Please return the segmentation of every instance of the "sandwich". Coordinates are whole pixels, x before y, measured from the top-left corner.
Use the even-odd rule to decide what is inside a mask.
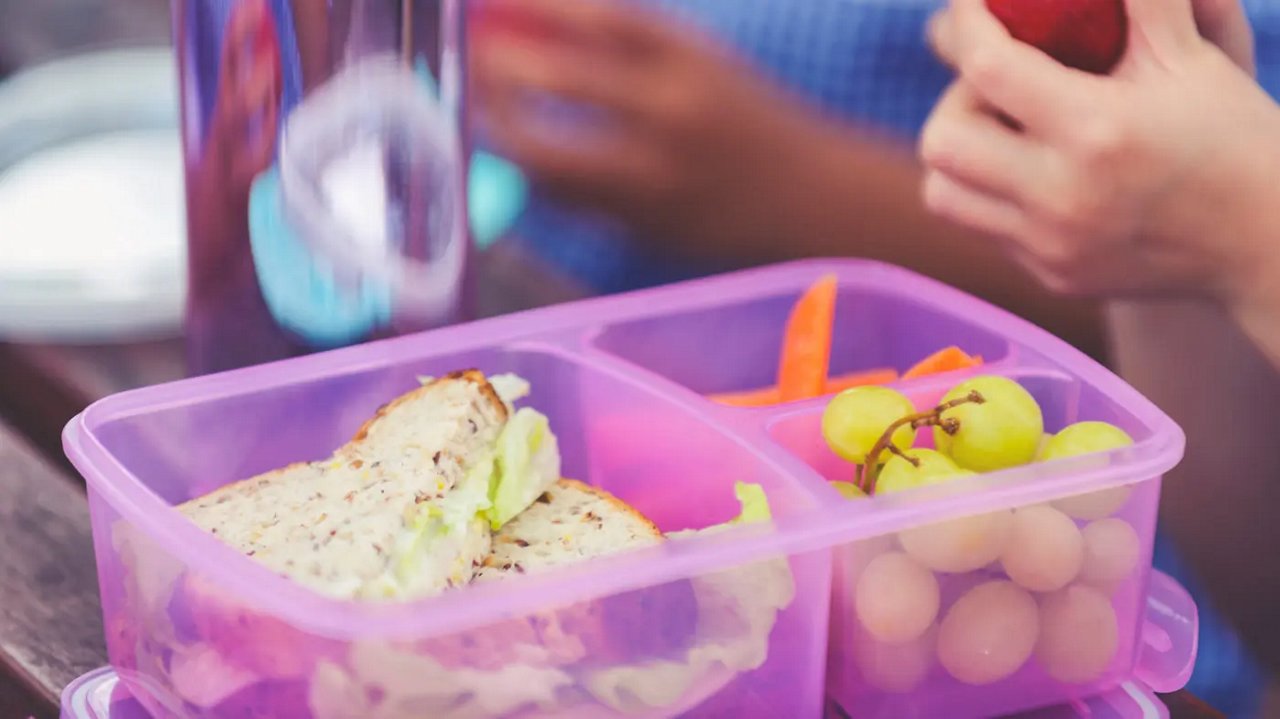
[[[655,654],[688,640],[693,597],[684,583],[550,608],[528,616],[506,619],[461,633],[436,637],[420,642],[418,649],[451,670],[493,671],[512,664],[541,667],[564,667],[586,662],[606,663],[626,652]],[[577,481],[562,479],[494,535],[491,551],[477,570],[474,584],[502,582],[563,566],[661,544],[666,538],[656,525],[640,512],[605,491]],[[618,628],[630,624],[641,630],[635,642]],[[660,631],[651,630],[650,624],[664,628]]]
[[[444,636],[345,641],[310,635],[279,617],[260,613],[198,574],[149,571],[134,577],[133,601],[141,601],[154,627],[173,613],[172,629],[147,641],[135,640],[138,667],[169,679],[173,699],[210,709],[277,695],[288,697],[279,713],[293,712],[304,702],[316,719],[533,716],[671,715],[700,704],[741,673],[762,666],[777,615],[795,596],[787,559],[778,557],[697,577],[533,611]],[[521,577],[771,518],[761,487],[738,484],[741,516],[718,526],[667,535],[641,511],[601,488],[562,478],[558,445],[546,415],[514,404],[530,394],[529,384],[518,378],[468,371],[422,380],[422,386],[382,407],[349,442],[323,460],[300,463],[234,483],[177,507],[191,521],[264,566],[330,597],[361,601],[414,600],[468,585],[515,581]]]
[[[579,562],[613,553],[656,545],[664,540],[664,535],[656,525],[637,510],[605,491],[573,480],[561,479],[553,487],[542,493],[532,505],[496,533],[490,552],[476,573],[475,581],[482,582],[501,580],[510,576],[545,570],[555,566]]]
[[[786,558],[777,557],[692,578],[553,608],[447,636],[407,644],[376,641],[356,643],[344,659],[324,659],[317,664],[310,684],[309,707],[316,719],[414,719],[423,715],[444,719],[486,719],[494,717],[670,717],[704,704],[740,674],[762,666],[777,616],[794,598],[795,585]],[[503,582],[561,567],[771,519],[765,496],[758,486],[741,484],[735,488],[743,509],[736,519],[710,528],[665,534],[638,510],[602,489],[563,479],[494,535],[492,549],[477,573],[475,583]],[[380,686],[376,697],[364,690],[370,685]]]
[[[193,523],[265,566],[323,594],[341,599],[400,600],[421,598],[469,583],[490,553],[493,534],[532,503],[561,477],[558,444],[545,416],[530,408],[515,409],[513,403],[528,393],[528,384],[512,376],[495,377],[493,382],[474,369],[424,381],[422,386],[381,408],[350,441],[324,460],[300,463],[234,483],[177,507]]]
[[[759,668],[768,657],[769,637],[780,611],[795,598],[795,582],[785,557],[771,558],[679,581],[582,603],[537,616],[542,648],[561,647],[560,654],[550,653],[554,667],[576,691],[561,692],[555,701],[538,703],[535,712],[577,710],[573,715],[673,716],[703,704],[739,674]],[[734,489],[741,508],[738,517],[714,526],[665,534],[639,511],[602,489],[564,479],[495,535],[492,549],[474,581],[496,581],[673,541],[720,533],[741,525],[768,522],[773,518],[762,487],[738,482]],[[514,704],[519,691],[487,698]],[[539,700],[537,692],[524,696],[526,709]],[[740,707],[723,713],[740,716]]]
[[[504,581],[525,575],[659,545],[667,539],[660,529],[639,511],[605,490],[564,478],[495,534],[491,551],[477,571],[475,583]],[[685,646],[691,640],[697,608],[688,582],[676,582],[600,598],[541,613],[529,619],[538,627],[537,641],[546,662],[553,665],[607,665],[636,656],[664,656]]]

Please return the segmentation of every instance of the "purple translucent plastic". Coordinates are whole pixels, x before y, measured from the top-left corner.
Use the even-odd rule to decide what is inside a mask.
[[[1181,686],[1189,674],[1195,647],[1174,646],[1186,640],[1193,642],[1197,634],[1198,622],[1194,604],[1186,593],[1173,579],[1153,571],[1147,605],[1145,635],[1156,639],[1142,647],[1136,673],[1138,677],[1156,675],[1178,678],[1170,690]],[[1074,699],[1065,704],[1031,711],[1022,715],[1020,719],[1074,719],[1079,716],[1094,719],[1167,719],[1167,709],[1149,688],[1131,680],[1097,696],[1084,699]],[[126,689],[113,669],[105,668],[86,674],[63,691],[61,719],[150,719],[148,714]],[[826,715],[832,719],[841,719],[845,714],[832,703]],[[1183,662],[1185,671],[1168,674],[1171,662]]]
[[[858,260],[792,264],[553,308],[127,393],[95,403],[67,427],[66,452],[87,479],[110,655],[129,687],[151,710],[183,717],[225,717],[269,698],[278,716],[312,717],[307,696],[321,672],[339,672],[346,688],[425,655],[442,677],[530,665],[511,648],[548,651],[547,623],[567,630],[574,648],[538,658],[536,669],[571,673],[567,687],[540,707],[495,716],[609,716],[595,690],[603,673],[662,663],[686,682],[634,705],[634,686],[624,686],[629,716],[820,716],[825,690],[861,716],[929,715],[925,708],[944,704],[955,717],[1018,711],[1108,690],[1135,675],[1160,479],[1181,457],[1184,436],[1166,416],[1125,383],[1069,346],[1007,313],[905,270]],[[734,482],[762,484],[774,511],[773,527],[748,526],[496,585],[473,587],[434,599],[388,606],[352,604],[318,596],[272,573],[193,527],[170,505],[273,467],[328,455],[381,404],[413,387],[417,377],[465,367],[522,374],[535,388],[529,403],[547,414],[562,440],[565,474],[608,489],[646,513],[666,532],[714,525],[735,515]],[[1009,679],[987,687],[962,686],[935,668],[917,690],[903,696],[875,690],[856,665],[848,594],[867,552],[899,531],[957,517],[1038,503],[1123,485],[1133,488],[1120,516],[1137,530],[1142,546],[1139,569],[1112,594],[1122,641],[1108,672],[1085,685],[1060,686],[1031,664]],[[700,393],[754,388],[770,382],[787,309],[809,284],[827,272],[840,277],[834,372],[891,366],[901,370],[950,343],[988,359],[983,371],[1019,378],[1045,407],[1049,432],[1079,418],[1113,421],[1135,437],[1135,446],[1106,455],[982,475],[933,489],[862,502],[843,502],[826,480],[848,477],[817,432],[822,399],[755,411],[709,403]],[[958,374],[905,383],[899,388],[924,406],[961,378]],[[740,618],[732,644],[703,636],[704,624],[723,616]],[[1151,685],[1186,680],[1171,665],[1142,678]],[[759,604],[787,580],[795,594],[775,607]]]
[[[103,669],[87,674],[68,687],[62,699],[61,719],[155,719],[126,690],[113,670]],[[1169,715],[1167,708],[1151,691],[1131,682],[1127,682],[1100,696],[1082,700],[1074,700],[1067,704],[1028,712],[1013,719],[1167,719]],[[843,719],[843,713],[834,708],[826,715],[831,719]]]

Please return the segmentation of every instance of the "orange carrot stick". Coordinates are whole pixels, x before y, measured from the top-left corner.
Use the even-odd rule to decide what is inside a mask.
[[[719,403],[731,406],[750,408],[776,405],[781,403],[780,395],[776,386],[762,389],[712,395],[710,399]]]
[[[902,379],[908,379],[917,378],[940,373],[968,369],[982,365],[982,358],[976,356],[972,357],[957,347],[950,346],[931,355],[918,363],[903,374]]]
[[[838,375],[829,379],[826,383],[823,394],[834,394],[856,386],[888,384],[898,379],[898,372],[890,368],[879,368]],[[711,400],[723,404],[740,407],[762,407],[782,404],[781,394],[776,386],[752,390],[717,394],[709,396]]]
[[[889,368],[882,368],[860,371],[831,377],[826,384],[825,393],[830,394],[838,393],[851,388],[860,386],[889,384],[897,380],[899,376],[896,370]]]
[[[787,402],[820,396],[826,384],[829,368],[837,290],[837,279],[833,274],[823,277],[810,287],[793,308],[786,327],[778,375],[778,389],[781,401]]]

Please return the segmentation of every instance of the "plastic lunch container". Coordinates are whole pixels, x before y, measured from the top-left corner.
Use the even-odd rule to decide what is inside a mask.
[[[67,687],[62,696],[61,719],[154,719],[128,691],[113,670],[103,669],[85,675]],[[1126,682],[1101,695],[1073,701],[1067,704],[1032,711],[1011,719],[1169,719],[1169,710],[1150,690],[1132,682]],[[843,715],[835,709],[827,713],[828,719],[842,719]]]
[[[1097,696],[1076,699],[1060,705],[1030,711],[1011,719],[1168,719],[1169,711],[1149,688],[1135,681],[1127,681]],[[114,670],[105,668],[88,673],[65,688],[62,697],[61,719],[154,719],[130,693]],[[1160,636],[1159,617],[1167,617],[1167,601],[1179,602],[1177,595],[1182,591],[1170,578],[1153,572],[1153,581],[1159,588],[1149,599],[1149,631],[1153,636]],[[1161,647],[1153,643],[1144,647],[1139,664],[1157,672],[1156,666],[1162,659]],[[849,715],[830,702],[825,719],[847,719]],[[1193,636],[1197,620],[1194,612],[1188,616],[1177,616],[1176,620],[1192,630],[1187,636]]]
[[[154,719],[130,694],[113,670],[103,669],[87,674],[69,685],[62,698],[61,719]],[[1127,682],[1102,695],[1028,713],[1014,719],[1168,719],[1169,711],[1151,691],[1131,682]],[[834,711],[827,716],[838,719],[840,715]]]
[[[1161,475],[1180,461],[1184,438],[1177,426],[1135,390],[1067,344],[970,296],[899,268],[850,259],[796,263],[550,308],[122,394],[100,401],[68,424],[66,453],[87,479],[110,659],[134,697],[155,716],[231,718],[247,710],[288,717],[511,716],[566,717],[820,717],[827,697],[856,717],[997,716],[1101,694],[1131,679],[1162,692],[1186,682],[1195,650],[1194,605],[1181,590],[1152,579],[1151,554]],[[355,604],[322,597],[274,574],[184,520],[170,505],[259,472],[329,454],[383,403],[415,386],[416,378],[466,367],[521,374],[534,386],[528,403],[548,415],[561,440],[564,473],[614,492],[668,532],[717,524],[735,516],[734,482],[759,483],[768,495],[775,521],[687,538],[612,558],[398,605]],[[1101,673],[1067,685],[1050,678],[1035,655],[1010,676],[986,685],[965,684],[950,676],[927,646],[881,648],[869,642],[857,621],[851,600],[863,568],[903,532],[1085,495],[1097,506],[1100,492],[1137,537],[1138,566],[1106,596],[1114,615],[1114,650]],[[981,373],[1015,377],[1038,398],[1050,433],[1077,419],[1112,421],[1136,440],[1124,450],[965,478],[937,488],[847,502],[827,482],[847,474],[819,436],[823,399],[752,411],[714,404],[704,395],[770,384],[789,308],[809,283],[830,272],[840,278],[832,373],[887,366],[902,368],[951,343],[987,359]],[[941,617],[968,588],[1002,576],[995,567],[941,576]],[[966,372],[897,384],[919,406],[931,405]]]
[[[1199,624],[1194,605],[1172,578],[1153,571],[1143,643],[1136,674],[1161,678],[1169,688],[1183,685],[1191,668],[1189,660],[1195,650],[1185,644],[1193,641]],[[1168,719],[1169,711],[1150,688],[1137,681],[1127,681],[1097,696],[1077,698],[1060,705],[1032,710],[1012,719]],[[132,695],[113,669],[103,668],[84,675],[66,687],[62,695],[61,719],[154,719]],[[849,714],[829,701],[825,719],[849,719]],[[1189,614],[1178,614],[1173,609],[1174,605],[1189,610]],[[1170,661],[1181,656],[1182,666]]]

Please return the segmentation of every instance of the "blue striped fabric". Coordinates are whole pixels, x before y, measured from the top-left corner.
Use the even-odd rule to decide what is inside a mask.
[[[928,53],[923,38],[926,19],[941,0],[657,0],[682,9],[700,23],[730,40],[770,75],[806,95],[815,104],[852,121],[865,122],[912,137],[917,133],[950,76]],[[619,228],[585,218],[536,198],[518,228],[521,240],[541,255],[604,293],[683,279],[700,274],[700,268],[675,266],[648,255]],[[1228,626],[1208,606],[1189,572],[1181,564],[1163,537],[1158,544],[1156,563],[1190,588],[1201,603],[1203,624],[1199,660],[1189,689],[1231,717],[1251,717],[1257,714],[1264,677]],[[1280,98],[1280,3],[1275,0],[1244,0],[1258,37],[1259,81],[1275,96]]]
[[[1259,81],[1273,97],[1280,99],[1280,3],[1275,0],[1244,0],[1257,40],[1257,57]]]
[[[766,73],[800,93],[828,112],[911,136],[917,132],[949,78],[946,70],[932,58],[924,42],[924,23],[937,2],[916,0],[647,0],[675,9],[734,44]],[[600,291],[613,292],[686,278],[699,273],[700,268],[671,266],[648,255],[617,228],[603,221],[588,219],[536,197],[518,227],[518,235],[538,253]]]

